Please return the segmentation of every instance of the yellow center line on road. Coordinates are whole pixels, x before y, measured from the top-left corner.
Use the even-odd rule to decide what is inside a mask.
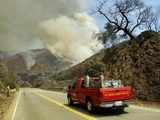
[[[45,96],[38,93],[32,92],[35,94],[53,103],[71,112],[75,114],[80,116],[81,117],[82,117],[86,120],[95,120],[97,119],[93,117],[88,115],[75,110],[69,107],[68,107],[61,103],[55,100],[50,98],[50,97]]]

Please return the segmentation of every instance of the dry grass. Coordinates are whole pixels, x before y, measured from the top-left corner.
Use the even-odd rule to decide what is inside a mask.
[[[14,93],[13,95],[12,93],[10,97],[6,97],[5,95],[0,93],[0,120],[2,120],[4,116],[8,110],[11,104],[14,97]]]

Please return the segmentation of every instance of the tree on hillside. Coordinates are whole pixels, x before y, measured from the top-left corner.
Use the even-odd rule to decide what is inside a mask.
[[[16,88],[17,89],[18,89],[17,76],[14,72],[10,72],[9,71],[8,76],[9,77],[7,83],[10,87],[12,89]]]
[[[135,39],[135,34],[137,31],[138,30],[153,30],[157,31],[159,30],[158,23],[158,19],[157,17],[152,10],[152,8],[145,5],[139,0],[115,0],[115,2],[111,2],[109,3],[110,0],[99,0],[98,5],[96,11],[97,13],[105,18],[106,22],[106,27],[105,25],[106,32],[103,33],[103,42],[105,42],[107,37],[113,36],[115,37],[116,35],[121,33],[123,37],[128,37],[131,39]]]
[[[6,66],[4,64],[0,63],[0,80],[2,85],[3,83],[3,86],[7,86],[6,80],[7,82],[8,79],[8,70]]]
[[[95,63],[93,64],[86,69],[85,71],[85,75],[94,76],[100,76],[100,75],[105,73],[105,64],[101,63]]]
[[[17,88],[18,89],[17,77],[15,73],[8,70],[7,66],[5,64],[1,63],[0,64],[0,90],[3,89],[3,90],[7,90],[7,88],[8,86],[13,89],[13,88]]]

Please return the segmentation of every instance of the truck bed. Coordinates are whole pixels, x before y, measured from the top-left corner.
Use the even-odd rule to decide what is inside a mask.
[[[101,102],[105,102],[116,101],[128,100],[132,98],[133,98],[133,91],[131,87],[122,87],[118,88],[101,88],[100,91],[100,98]]]

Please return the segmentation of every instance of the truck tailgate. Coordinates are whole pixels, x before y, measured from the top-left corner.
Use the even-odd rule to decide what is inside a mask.
[[[108,101],[117,101],[124,100],[128,100],[133,98],[133,91],[131,87],[123,87],[119,88],[104,88],[100,89],[100,95],[101,101],[105,101],[103,102]]]

